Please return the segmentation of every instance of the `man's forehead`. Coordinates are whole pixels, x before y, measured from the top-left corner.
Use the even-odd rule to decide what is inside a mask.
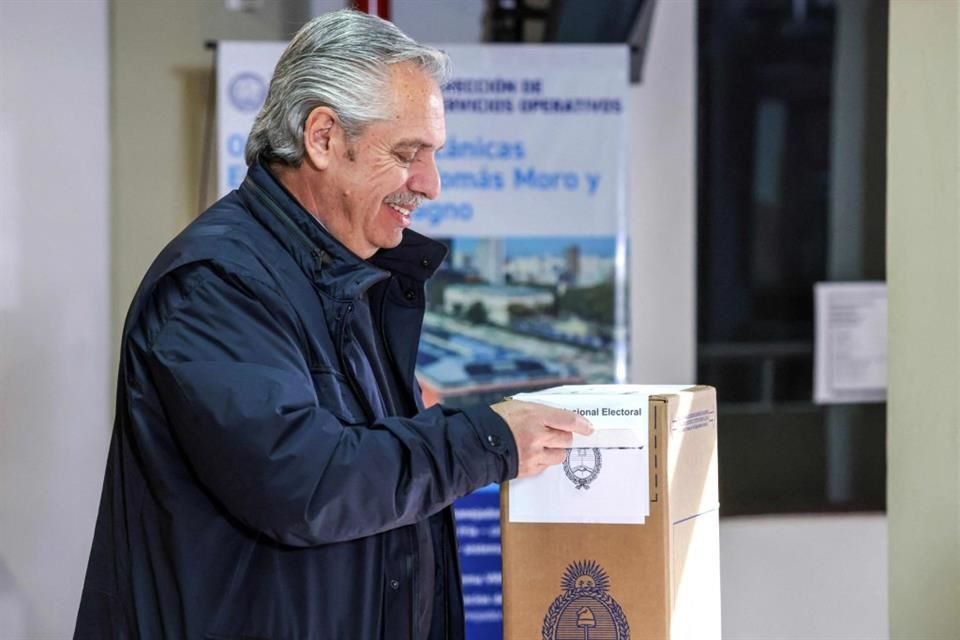
[[[387,93],[389,104],[387,118],[370,124],[369,131],[390,149],[411,149],[418,148],[439,149],[444,145],[446,136],[442,92],[432,77],[413,63],[403,62],[389,66]]]
[[[388,89],[388,96],[395,113],[399,113],[407,109],[420,112],[429,117],[443,117],[443,100],[440,87],[432,77],[423,70],[408,62],[394,64],[390,66]]]

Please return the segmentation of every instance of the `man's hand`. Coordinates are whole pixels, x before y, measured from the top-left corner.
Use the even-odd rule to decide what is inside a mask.
[[[505,420],[511,430],[515,439],[518,451],[518,478],[538,474],[549,466],[562,463],[566,454],[566,449],[572,446],[573,432],[588,436],[594,431],[589,421],[574,412],[534,403],[515,400],[507,400],[490,406]]]

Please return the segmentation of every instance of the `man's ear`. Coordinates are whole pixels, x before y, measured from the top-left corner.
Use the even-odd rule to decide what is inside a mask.
[[[334,139],[339,134],[339,123],[335,112],[328,107],[322,106],[313,109],[309,114],[304,125],[304,143],[305,159],[318,170],[324,170],[329,166],[335,146]]]

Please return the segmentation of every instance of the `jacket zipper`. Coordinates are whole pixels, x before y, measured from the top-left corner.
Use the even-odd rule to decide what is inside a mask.
[[[392,274],[387,281],[384,293],[379,302],[378,319],[379,331],[380,339],[387,359],[392,371],[397,375],[403,376],[405,373],[400,371],[391,346],[387,338],[385,330],[385,316],[384,312],[389,291],[390,282],[393,278]],[[416,403],[415,398],[411,395],[407,408],[411,408],[416,409]]]
[[[348,303],[340,323],[337,334],[337,353],[341,368],[346,379],[354,395],[362,405],[367,418],[372,424],[376,419],[373,408],[354,377],[351,369],[347,366],[347,362],[344,351],[344,346],[348,314],[352,312],[353,307],[353,303]]]
[[[410,620],[411,638],[418,637],[418,622],[421,616],[420,605],[419,571],[418,569],[420,560],[419,553],[419,546],[420,542],[417,533],[418,523],[409,526],[411,542],[411,565],[410,569],[411,577],[412,603],[412,614]],[[428,618],[427,622],[429,625],[430,621]]]
[[[428,519],[409,525],[411,552],[411,564],[410,568],[412,591],[411,637],[418,637],[418,631],[417,624],[421,617],[421,595],[419,571],[420,540],[418,534],[418,528],[425,526],[431,533],[431,540],[429,544],[433,545],[431,530]],[[387,282],[386,289],[379,302],[378,319],[380,340],[387,359],[392,370],[395,374],[399,374],[399,368],[385,332],[385,316],[384,311],[389,293],[390,280],[394,279],[392,274]],[[416,403],[411,396],[410,400],[412,408],[416,408]],[[431,624],[433,611],[427,620],[427,624]],[[433,594],[427,594],[434,601],[434,605],[438,604],[434,599]],[[443,637],[448,637],[445,628]]]

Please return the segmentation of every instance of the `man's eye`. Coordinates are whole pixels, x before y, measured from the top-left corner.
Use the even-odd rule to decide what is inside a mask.
[[[411,150],[395,151],[394,154],[398,161],[403,164],[408,165],[412,164],[416,159],[419,149]]]

